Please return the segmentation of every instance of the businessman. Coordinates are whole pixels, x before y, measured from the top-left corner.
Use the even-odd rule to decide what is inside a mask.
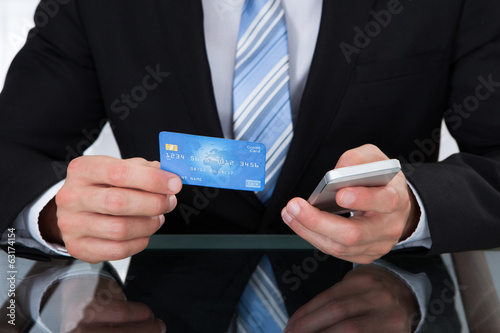
[[[282,1],[288,33],[290,110],[294,133],[270,199],[264,203],[252,193],[183,186],[178,176],[159,169],[157,134],[163,130],[233,139],[233,84],[240,19],[245,1],[148,1],[44,0],[35,14],[37,25],[11,66],[0,100],[1,196],[1,228],[23,225],[35,241],[26,241],[22,254],[33,256],[65,254],[90,262],[124,258],[144,250],[152,233],[296,233],[327,254],[353,262],[368,263],[392,250],[406,249],[431,254],[499,246],[500,212],[500,143],[499,130],[500,82],[500,23],[497,19],[500,7],[494,0],[463,1]],[[387,159],[399,158],[405,169],[388,186],[380,188],[348,188],[338,192],[337,201],[341,206],[358,211],[351,219],[319,211],[300,198],[307,198],[325,172],[333,168]],[[95,138],[106,119],[111,123],[123,160],[101,157],[77,157]],[[437,164],[440,125],[444,119],[462,151]]]

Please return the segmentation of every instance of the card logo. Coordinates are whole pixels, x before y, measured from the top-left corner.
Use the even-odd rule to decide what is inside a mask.
[[[253,188],[260,188],[261,186],[261,181],[257,180],[246,180],[246,187]]]

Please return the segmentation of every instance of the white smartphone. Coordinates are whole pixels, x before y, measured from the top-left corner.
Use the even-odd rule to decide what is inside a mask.
[[[363,186],[367,187],[380,186],[384,186],[388,184],[401,169],[400,162],[395,159],[387,160],[357,165],[349,167],[334,169],[327,172],[314,191],[309,198],[308,202],[319,209],[327,212],[341,214],[350,212],[350,211],[336,204],[336,194],[341,188],[348,187]]]

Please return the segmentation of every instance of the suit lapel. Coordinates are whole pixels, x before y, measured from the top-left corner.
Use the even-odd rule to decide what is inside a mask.
[[[375,0],[358,0],[354,1],[342,0],[324,0],[319,35],[308,78],[301,102],[298,118],[294,132],[294,137],[286,160],[277,183],[274,193],[260,228],[260,232],[269,232],[268,226],[278,215],[300,179],[332,124],[348,84],[354,66],[357,60],[355,54],[349,63],[340,48],[341,43],[345,42],[352,45],[355,33],[353,26],[364,27],[368,20],[370,11]]]
[[[219,137],[223,135],[217,111],[211,78],[210,69],[206,52],[203,23],[203,10],[200,0],[185,0],[179,1],[157,0],[159,19],[168,49],[175,67],[174,71],[183,93],[185,102],[196,130],[193,134]]]
[[[206,50],[203,21],[203,8],[200,0],[185,0],[179,1],[157,0],[159,19],[168,49],[172,58],[175,74],[181,87],[191,120],[195,126],[196,132],[191,134],[219,137],[223,137],[223,134],[215,101],[209,63]],[[264,207],[253,192],[239,191],[239,195],[258,209],[263,211]]]

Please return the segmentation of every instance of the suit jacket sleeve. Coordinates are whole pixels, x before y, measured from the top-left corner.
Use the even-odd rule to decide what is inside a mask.
[[[71,159],[80,155],[93,141],[88,134],[91,129],[101,128],[105,123],[105,116],[99,90],[99,84],[88,46],[80,24],[74,0],[68,3],[58,6],[59,12],[43,22],[38,20],[39,24],[30,33],[26,44],[14,60],[10,68],[0,99],[0,151],[3,157],[0,166],[0,212],[0,227],[3,232],[24,207],[47,189],[65,177],[67,165]],[[40,17],[47,14],[38,7],[37,13]],[[24,251],[18,248],[18,256]]]
[[[496,1],[465,1],[462,10],[462,15],[454,43],[449,84],[449,109],[443,114],[448,128],[457,142],[461,152],[450,157],[439,163],[414,163],[406,169],[406,174],[421,196],[427,213],[433,245],[430,252],[435,253],[462,251],[499,246],[500,224],[500,67],[500,23],[497,19],[500,7]],[[425,153],[431,143],[430,139],[421,140],[421,153]],[[420,153],[415,152],[415,160]]]

